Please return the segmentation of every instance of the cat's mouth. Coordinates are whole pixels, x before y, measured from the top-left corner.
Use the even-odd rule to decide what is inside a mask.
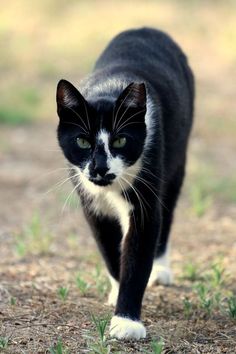
[[[111,185],[116,177],[116,175],[114,174],[107,174],[106,176],[102,177],[98,175],[97,177],[90,177],[89,180],[95,184],[101,186],[106,186]]]

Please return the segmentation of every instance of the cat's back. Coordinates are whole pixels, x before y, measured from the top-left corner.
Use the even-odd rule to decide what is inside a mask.
[[[144,28],[128,30],[120,33],[110,42],[97,61],[95,67],[100,69],[112,65],[117,65],[120,63],[133,66],[134,70],[142,67],[142,72],[145,73],[145,71],[150,72],[150,67],[152,67],[156,70],[163,68],[163,67],[175,70],[180,69],[180,62],[186,64],[186,57],[178,45],[172,40],[170,36],[160,30],[144,27]]]
[[[189,98],[189,102],[193,101],[194,91],[194,87],[193,76],[186,57],[181,49],[170,36],[159,30],[145,27],[138,29],[133,29],[122,32],[115,37],[108,45],[98,59],[95,66],[95,77],[97,72],[99,72],[98,77],[103,79],[103,74],[113,76],[121,76],[125,75],[131,79],[137,77],[149,84],[155,89],[159,96],[171,106],[174,101],[179,100],[182,94]],[[168,102],[170,94],[173,98],[172,102]],[[191,102],[189,106],[190,112],[193,109]]]

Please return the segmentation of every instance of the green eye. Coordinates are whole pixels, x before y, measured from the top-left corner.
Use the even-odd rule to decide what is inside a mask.
[[[87,149],[91,148],[91,145],[88,140],[87,140],[83,138],[77,138],[77,142],[78,146],[82,149]]]
[[[112,145],[114,148],[123,148],[126,144],[126,139],[125,137],[121,137],[115,140],[114,141]]]

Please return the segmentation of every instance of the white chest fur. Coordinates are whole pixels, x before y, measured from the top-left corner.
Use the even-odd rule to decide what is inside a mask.
[[[129,227],[129,219],[130,212],[132,208],[130,204],[126,201],[119,191],[108,191],[101,193],[94,198],[93,203],[93,208],[97,215],[101,215],[109,217],[113,217],[117,219],[120,223],[122,229],[123,237],[127,234]]]
[[[132,209],[132,205],[122,196],[120,185],[115,183],[111,186],[105,187],[100,187],[89,181],[79,169],[77,169],[82,188],[84,189],[84,193],[92,197],[92,202],[90,205],[90,207],[96,215],[101,215],[117,219],[120,223],[122,231],[123,237],[127,234],[129,228],[130,214]]]

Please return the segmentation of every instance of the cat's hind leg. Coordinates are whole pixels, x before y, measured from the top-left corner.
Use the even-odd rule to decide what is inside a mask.
[[[111,287],[110,292],[108,296],[107,305],[112,306],[116,306],[119,290],[119,282],[109,274],[109,278]]]
[[[154,258],[152,269],[149,279],[148,283],[148,287],[151,287],[158,284],[164,285],[168,285],[172,284],[173,280],[173,276],[170,264],[169,247],[167,247],[167,248],[163,254]]]
[[[163,201],[162,216],[162,230],[159,238],[157,244],[156,252],[154,260],[151,274],[149,278],[148,287],[159,284],[164,285],[170,285],[173,281],[173,276],[172,271],[170,265],[170,256],[169,237],[171,226],[173,220],[174,210],[179,195],[183,180],[184,176],[184,163],[177,171],[172,179],[168,182],[166,186],[165,193]]]

